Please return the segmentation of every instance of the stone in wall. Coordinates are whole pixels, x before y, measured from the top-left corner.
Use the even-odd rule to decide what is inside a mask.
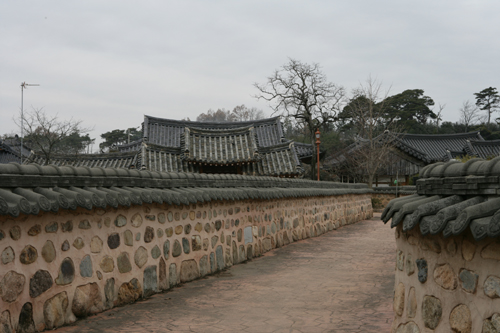
[[[159,228],[157,230],[157,238],[162,238],[164,234],[164,233],[163,229]]]
[[[167,290],[169,287],[167,276],[166,268],[166,264],[164,259],[162,258],[161,257],[159,261],[158,272],[158,286],[160,290]]]
[[[462,333],[470,333],[472,330],[472,323],[471,314],[469,309],[465,304],[460,304],[453,309],[450,314],[449,320],[451,328],[452,328],[453,332]]]
[[[161,255],[161,251],[160,249],[156,244],[151,251],[151,255],[153,259],[156,259],[160,257]]]
[[[144,271],[143,279],[144,297],[147,297],[157,292],[158,292],[157,266],[155,265],[151,265],[153,266],[148,266]]]
[[[58,230],[58,223],[54,221],[54,222],[51,223],[46,225],[45,228],[45,232],[50,233],[56,233]]]
[[[52,287],[53,283],[52,277],[48,271],[44,270],[39,270],[30,278],[29,291],[30,297],[35,298],[39,296],[46,291]]]
[[[7,310],[6,310],[2,312],[0,316],[0,333],[13,333],[14,331],[11,323],[10,312]],[[0,239],[1,241],[1,237]]]
[[[169,279],[168,277],[169,282],[169,286],[172,287],[176,285],[177,283],[177,267],[175,263],[171,263],[169,267]]]
[[[462,257],[467,261],[471,261],[474,257],[476,249],[476,245],[470,241],[466,239],[463,239],[462,244]]]
[[[393,307],[394,311],[398,316],[402,316],[404,308],[405,296],[405,287],[403,283],[399,283],[395,290]]]
[[[404,265],[404,255],[403,251],[398,251],[397,256],[397,269],[401,271],[403,271]]]
[[[494,299],[496,298],[500,298],[500,278],[495,276],[489,276],[485,281],[483,286],[484,294],[489,297]]]
[[[405,269],[406,267],[406,274],[409,276],[413,274],[415,270],[415,266],[413,262],[412,255],[410,254],[408,254],[406,260]]]
[[[173,245],[172,254],[173,257],[177,257],[181,255],[182,251],[182,248],[179,241],[177,240],[175,240]]]
[[[175,227],[175,234],[178,235],[182,233],[184,229],[182,225],[179,225]]]
[[[145,243],[149,243],[154,239],[155,235],[154,228],[147,226],[145,231],[144,234],[144,241]]]
[[[91,226],[89,221],[87,220],[83,220],[79,222],[78,228],[81,229],[88,230],[86,229],[91,229]]]
[[[477,284],[478,280],[478,275],[474,272],[466,269],[462,269],[459,274],[459,278],[461,283],[461,288],[465,291],[469,293],[475,293],[476,291]]]
[[[251,260],[253,257],[253,248],[252,244],[248,244],[247,247],[247,252],[246,250],[247,256],[247,260]]]
[[[407,317],[410,318],[415,318],[417,309],[417,303],[415,289],[414,287],[411,287],[409,291],[407,307]]]
[[[102,258],[100,263],[100,267],[104,273],[109,273],[114,271],[114,267],[115,267],[113,258],[110,256],[107,255]]]
[[[428,236],[421,239],[421,243],[420,245],[422,250],[428,250],[437,253],[441,253],[441,244],[440,244],[438,239],[436,236],[432,237],[432,236]]]
[[[43,308],[44,319],[45,323],[46,329],[53,329],[64,325],[66,321],[66,315],[68,304],[68,298],[66,292],[61,292],[52,297],[45,301]]]
[[[183,251],[185,254],[189,254],[190,252],[190,244],[188,239],[186,238],[182,238],[182,243]]]
[[[196,235],[194,235],[191,237],[192,243],[192,250],[194,251],[198,251],[202,249],[202,242],[200,236]]]
[[[434,279],[437,284],[443,288],[449,290],[453,290],[457,288],[458,283],[456,275],[452,267],[448,264],[444,264],[436,267],[434,271]]]
[[[127,224],[127,220],[125,216],[121,215],[118,215],[115,220],[114,222],[115,226],[120,227],[122,227],[126,225]]]
[[[200,276],[204,276],[210,273],[210,270],[208,257],[209,256],[205,255],[200,259],[199,264],[199,270]]]
[[[83,248],[85,244],[84,243],[83,239],[80,237],[78,237],[78,239],[77,237],[73,243],[73,247],[74,247],[79,250]]]
[[[159,213],[158,216],[158,221],[161,225],[162,224],[166,223],[166,217],[165,213]]]
[[[0,296],[4,302],[14,302],[24,289],[25,284],[26,280],[25,276],[14,271],[8,271],[4,276],[0,282]]]
[[[449,255],[453,257],[456,254],[458,246],[457,247],[457,243],[455,239],[451,238],[451,240],[450,238],[446,244],[446,250]]]
[[[56,253],[55,248],[52,242],[53,241],[47,240],[42,248],[42,256],[47,263],[49,263],[53,261],[56,257]]]
[[[216,249],[216,254],[217,270],[221,270],[225,268],[224,258],[223,249],[221,245],[218,245]]]
[[[416,324],[412,321],[409,322],[400,324],[395,332],[396,333],[420,333],[420,330]]]
[[[28,235],[31,236],[35,236],[39,234],[42,230],[41,225],[39,224],[37,224],[33,226],[28,230]]]
[[[186,260],[182,261],[181,266],[180,279],[181,283],[191,281],[199,277],[200,275],[199,269],[197,264],[195,260],[193,259],[189,259],[191,260]]]
[[[124,244],[128,246],[133,246],[133,234],[130,230],[126,230],[124,233]]]
[[[19,226],[13,226],[9,231],[10,237],[14,240],[19,240],[21,237],[21,230]]]
[[[37,260],[38,256],[38,254],[37,249],[30,245],[26,245],[23,249],[20,254],[20,262],[23,264],[29,264],[33,263]]]
[[[171,237],[173,234],[173,229],[174,228],[170,227],[165,229],[165,233],[167,237]]]
[[[61,223],[61,227],[63,232],[71,232],[73,229],[73,222],[70,220],[64,223]]]
[[[1,255],[1,259],[3,264],[7,264],[15,260],[15,254],[13,249],[9,246],[4,249]]]
[[[94,236],[91,240],[90,244],[90,248],[92,253],[100,253],[102,250],[103,245],[103,241],[97,236]]]
[[[24,304],[20,312],[18,323],[17,331],[19,332],[28,333],[33,333],[37,332],[34,322],[33,317],[33,308],[32,303],[29,302]]]
[[[58,276],[55,281],[57,285],[65,285],[70,283],[73,282],[75,275],[75,270],[73,262],[71,258],[68,257],[64,259],[63,260],[59,268],[59,271]]]
[[[427,279],[428,271],[427,261],[424,259],[418,259],[416,260],[418,271],[418,279],[421,283],[425,283]]]
[[[208,238],[204,238],[206,239],[203,239],[203,250],[206,251],[209,249],[210,242]]]
[[[210,233],[211,231],[211,227],[209,223],[205,223],[204,228],[204,229],[206,233]]]
[[[138,280],[135,278],[126,283],[123,283],[120,287],[118,291],[117,300],[115,301],[115,305],[122,305],[134,302],[141,297],[142,293],[142,287]]]
[[[131,221],[132,226],[137,228],[141,226],[143,222],[143,220],[142,216],[138,213],[136,213],[136,214],[132,216]]]
[[[114,302],[115,298],[115,278],[111,278],[107,280],[104,288],[105,300],[105,308],[109,309],[113,307]]]
[[[423,299],[422,304],[422,316],[424,323],[425,327],[432,329],[435,329],[438,325],[440,321],[442,314],[442,310],[441,301],[437,298],[433,296],[426,295]]]
[[[69,243],[66,239],[62,244],[61,246],[61,250],[64,251],[68,251],[70,247]]]
[[[239,262],[244,262],[246,259],[246,257],[244,245],[240,245],[238,251],[239,258]]]
[[[168,240],[166,240],[163,245],[163,251],[164,257],[167,261],[169,259],[170,251],[170,241]]]
[[[500,243],[498,242],[494,242],[484,247],[481,252],[481,257],[484,259],[492,259],[500,261]]]
[[[117,263],[118,269],[120,273],[126,273],[131,271],[132,270],[132,266],[130,261],[129,254],[126,252],[122,252],[117,258]]]
[[[194,228],[197,232],[201,232],[203,230],[203,226],[202,224],[198,222],[195,226],[195,228]]]
[[[75,291],[72,304],[72,311],[75,316],[80,317],[85,317],[89,315],[98,313],[104,311],[104,306],[99,288],[97,283],[89,283],[89,284],[78,286]]]
[[[190,233],[192,228],[190,224],[186,224],[184,227],[184,232],[186,235]]]
[[[237,264],[239,261],[238,251],[236,242],[234,240],[232,243],[232,262],[235,264]]]
[[[115,249],[119,247],[120,243],[120,237],[118,233],[113,233],[109,235],[107,241],[108,247],[111,249]]]
[[[140,246],[136,251],[134,257],[135,264],[140,268],[142,268],[146,263],[148,259],[148,252],[144,247]]]
[[[500,313],[496,313],[491,316],[491,317],[484,320],[483,322],[482,333],[496,333],[500,332]]]

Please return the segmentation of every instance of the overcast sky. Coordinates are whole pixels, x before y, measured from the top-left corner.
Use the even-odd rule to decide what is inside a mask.
[[[81,119],[85,127],[94,127],[90,137],[98,138],[102,132],[141,125],[144,114],[173,119],[192,118],[209,109],[225,108],[230,110],[237,105],[262,108],[269,116],[271,111],[267,104],[252,97],[257,92],[252,83],[264,83],[269,75],[292,58],[308,63],[319,63],[330,81],[352,90],[370,75],[383,82],[395,94],[407,89],[421,89],[437,103],[446,104],[443,120],[458,121],[460,105],[466,100],[474,101],[474,93],[491,86],[500,88],[500,19],[500,0],[408,1],[403,0],[297,1],[244,0],[222,1],[141,1],[111,0],[61,1],[4,1],[0,3],[0,133],[20,132],[11,118],[20,111],[21,97],[20,82],[39,83],[40,87],[29,87],[24,93],[24,109],[39,108],[65,119]]]

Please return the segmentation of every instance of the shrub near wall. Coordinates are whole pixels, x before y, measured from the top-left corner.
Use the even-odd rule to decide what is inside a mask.
[[[370,217],[372,213],[369,193],[358,186],[350,195],[346,189],[337,191],[339,195],[286,197],[281,190],[281,197],[273,198],[268,189],[258,193],[269,196],[267,200],[255,198],[232,200],[219,189],[212,189],[218,199],[201,198],[200,193],[192,192],[183,199],[176,197],[185,203],[152,202],[126,206],[121,205],[70,209],[60,209],[56,211],[41,211],[36,214],[12,214],[0,216],[0,248],[1,254],[0,293],[0,332],[15,329],[20,332],[50,329],[74,322],[78,318],[94,314],[138,299],[231,266],[297,240],[317,236],[329,230]],[[3,196],[8,207],[12,207],[10,199]],[[178,188],[181,192],[194,190]],[[326,191],[315,188],[317,193]],[[188,197],[193,203],[185,202]]]

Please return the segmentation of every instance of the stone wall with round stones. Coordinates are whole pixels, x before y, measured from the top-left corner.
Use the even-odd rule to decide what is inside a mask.
[[[432,330],[436,332],[500,332],[500,239],[487,238],[476,242],[470,231],[446,238],[441,234],[423,236],[418,228],[404,232],[402,223],[395,228],[395,234],[397,246],[395,276],[394,310],[395,316],[392,332],[428,332]]]
[[[50,329],[74,322],[78,317],[85,317],[171,288],[178,284],[190,281],[260,255],[267,251],[301,239],[317,236],[341,226],[371,217],[372,213],[370,193],[323,197],[291,198],[268,200],[216,201],[180,206],[156,203],[114,208],[77,209],[73,211],[41,212],[37,215],[0,216],[0,332],[15,330],[21,332]]]

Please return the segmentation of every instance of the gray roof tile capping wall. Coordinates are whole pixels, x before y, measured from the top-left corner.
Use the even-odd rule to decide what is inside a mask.
[[[49,211],[56,212],[61,209],[76,209],[80,207],[87,209],[136,205],[155,202],[160,204],[164,203],[180,205],[215,200],[271,199],[275,198],[321,196],[370,193],[372,191],[364,184],[345,184],[330,182],[318,182],[300,179],[218,174],[204,174],[131,170],[120,168],[97,168],[62,166],[41,166],[36,164],[22,165],[14,163],[0,165],[0,215],[10,215],[15,217],[21,214],[37,214],[41,211]]]
[[[500,237],[500,156],[489,161],[476,158],[463,163],[455,161],[437,163],[424,167],[420,174],[421,178],[417,182],[417,194],[392,200],[382,213],[382,219],[386,224],[390,219],[392,228],[402,223],[404,232],[418,227],[422,235],[442,233],[446,237],[453,235],[460,235],[469,228],[477,242],[486,237]]]

